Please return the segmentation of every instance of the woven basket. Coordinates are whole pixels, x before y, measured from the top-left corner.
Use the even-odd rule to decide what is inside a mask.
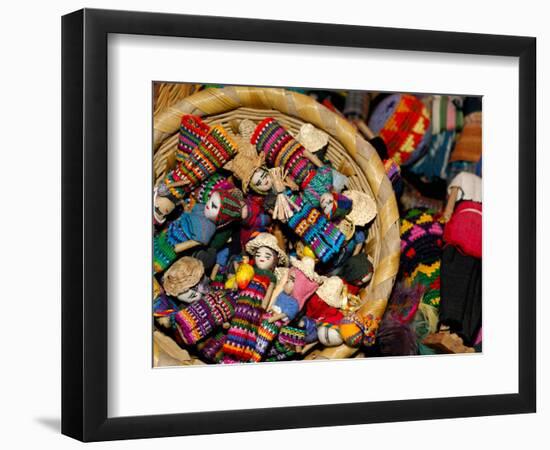
[[[257,122],[267,117],[274,117],[284,126],[295,134],[304,123],[310,123],[328,133],[330,137],[327,155],[334,167],[341,167],[342,162],[352,169],[349,188],[369,193],[377,201],[377,215],[368,235],[365,250],[373,260],[374,272],[371,282],[360,294],[362,304],[357,313],[363,316],[372,315],[376,320],[382,317],[397,274],[400,254],[399,214],[394,193],[381,161],[374,148],[358,134],[355,128],[346,120],[306,95],[282,89],[246,87],[226,87],[222,89],[206,89],[181,100],[165,108],[154,117],[154,177],[157,184],[174,164],[180,120],[183,114],[192,114],[200,116],[209,124],[221,124],[230,129],[230,122],[236,119],[250,119]],[[307,358],[348,358],[358,350],[344,344],[337,347],[326,348],[311,353]]]

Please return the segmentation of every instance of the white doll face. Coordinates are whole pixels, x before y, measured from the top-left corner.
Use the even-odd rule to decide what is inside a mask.
[[[271,248],[267,247],[261,247],[256,250],[254,257],[255,262],[256,266],[260,269],[264,269],[271,270],[276,266],[277,262],[277,256],[275,252]]]
[[[174,210],[175,204],[169,199],[165,197],[159,196],[157,195],[155,198],[155,206],[154,204],[155,213],[159,219],[163,218]]]
[[[333,208],[334,200],[332,194],[327,192],[327,193],[322,194],[320,198],[320,205],[324,213],[327,217],[331,217]]]
[[[221,207],[221,198],[219,192],[213,192],[205,206],[204,214],[206,218],[212,221],[215,221],[217,217]]]
[[[264,192],[268,192],[272,187],[272,181],[271,177],[266,169],[260,168],[261,169],[256,169],[252,176],[250,181],[250,185],[254,187],[257,191]]]
[[[198,289],[194,288],[190,289],[185,291],[186,292],[181,293],[177,296],[178,300],[179,300],[186,303],[191,303],[200,299],[201,298],[201,294]]]

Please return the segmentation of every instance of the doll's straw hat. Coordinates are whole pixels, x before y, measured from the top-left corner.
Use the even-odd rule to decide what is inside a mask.
[[[184,256],[172,264],[163,277],[163,285],[165,290],[168,295],[177,296],[198,284],[201,280],[204,274],[204,266],[202,262],[194,257]]]
[[[285,266],[288,264],[288,257],[282,248],[281,249],[275,236],[269,233],[264,232],[258,234],[255,238],[249,241],[246,245],[246,251],[251,254],[254,254],[257,249],[261,247],[267,247],[271,249],[277,253],[278,259],[278,264]]]

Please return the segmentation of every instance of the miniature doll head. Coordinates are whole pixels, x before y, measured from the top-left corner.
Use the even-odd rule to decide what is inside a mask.
[[[205,217],[213,222],[215,222],[220,210],[221,204],[221,199],[219,191],[214,191],[211,195],[207,202],[205,206]]]
[[[246,251],[254,256],[254,261],[257,268],[261,269],[274,270],[277,265],[286,265],[288,261],[288,258],[285,252],[281,249],[275,236],[269,233],[264,232],[258,234],[255,238],[249,241],[246,245]]]
[[[268,193],[272,188],[273,182],[268,170],[266,167],[258,167],[253,173],[251,177],[249,186],[257,193],[264,194]]]
[[[283,288],[283,290],[286,294],[291,295],[293,291],[296,280],[296,271],[294,270],[290,270],[288,274],[286,282]]]
[[[275,251],[268,247],[263,246],[258,248],[255,252],[254,257],[255,263],[258,268],[268,270],[272,270],[276,267],[277,263],[277,255]]]
[[[191,303],[196,301],[200,299],[204,294],[208,293],[208,284],[207,279],[203,277],[201,281],[196,285],[180,293],[176,297],[181,301],[187,303]]]
[[[210,195],[205,206],[204,213],[205,217],[213,222],[219,227],[226,225],[236,220],[239,220],[243,218],[247,212],[242,192],[236,188],[223,190],[214,190]]]
[[[170,214],[174,209],[176,205],[167,195],[166,190],[163,184],[157,189],[155,189],[154,194],[154,213],[156,220],[160,223],[164,222],[166,216]]]
[[[167,294],[176,297],[181,301],[189,303],[199,299],[204,292],[205,286],[201,285],[201,281],[204,275],[204,267],[201,261],[192,257],[184,256],[172,264],[167,270],[163,278],[163,286]]]

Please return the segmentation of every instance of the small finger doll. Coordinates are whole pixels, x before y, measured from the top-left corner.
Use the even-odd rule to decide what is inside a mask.
[[[319,204],[319,199],[322,194],[332,190],[333,180],[333,169],[329,166],[324,164],[311,152],[307,149],[273,118],[266,118],[256,126],[250,142],[255,145],[258,151],[265,156],[267,167],[280,167],[282,171],[290,181],[304,191],[304,198],[316,208]]]
[[[241,220],[243,213],[244,203],[242,192],[236,188],[230,190],[216,191],[212,192],[206,205],[198,204],[193,207],[192,211],[182,213],[179,218],[170,223],[166,229],[154,237],[154,272],[158,273],[166,270],[176,258],[178,253],[199,244],[206,245],[210,242],[217,228],[223,227],[236,220]]]
[[[316,256],[322,263],[326,263],[338,253],[344,244],[345,236],[334,223],[330,222],[318,209],[314,207],[299,194],[292,194],[288,197],[295,206],[295,210],[292,216],[288,220],[287,224],[294,232],[298,236],[309,246]]]
[[[273,184],[268,169],[265,164],[264,153],[258,153],[254,145],[250,143],[255,126],[254,122],[246,119],[239,123],[238,128],[239,133],[234,139],[238,146],[239,150],[238,154],[230,161],[225,165],[225,169],[231,171],[236,178],[241,181],[242,189],[246,195],[250,192],[261,196],[265,196],[272,191]]]
[[[271,323],[280,320],[285,324],[295,319],[303,308],[305,303],[315,292],[318,289],[321,282],[321,278],[314,270],[315,263],[312,258],[306,257],[301,260],[291,257],[290,260],[292,266],[289,271],[287,279],[282,292],[278,295],[270,309],[275,313],[270,319]]]
[[[228,326],[235,312],[235,308],[237,297],[236,292],[230,291],[215,291],[208,293],[198,300],[190,304],[176,313],[174,318],[176,329],[182,341],[188,345],[193,345],[202,340],[208,337],[222,326]]]
[[[176,167],[169,172],[158,187],[155,199],[155,218],[158,222],[164,220],[163,208],[160,207],[162,197],[165,204],[168,200],[173,203],[181,202],[183,198],[202,182],[206,180],[237,154],[237,148],[236,144],[220,124],[212,127],[202,141],[188,154],[180,154],[181,161],[177,161]]]
[[[306,308],[306,315],[309,319],[313,319],[317,324],[317,333],[319,341],[324,345],[329,346],[333,346],[340,345],[343,341],[339,332],[339,325],[344,316],[340,308],[346,303],[346,294],[343,281],[338,277],[333,276],[325,279],[320,287],[307,303]]]
[[[298,347],[305,345],[305,332],[302,328],[291,327],[287,325],[298,316],[307,300],[312,296],[319,286],[321,279],[314,270],[315,261],[311,258],[306,258],[302,260],[291,258],[291,267],[280,281],[285,283],[283,288],[264,316],[258,331],[258,337],[255,355],[260,361],[267,353],[270,345],[277,336],[280,342],[287,345],[294,345]],[[280,336],[280,332],[284,330],[284,336]]]
[[[192,257],[184,256],[173,263],[164,274],[162,281],[165,292],[169,295],[175,297],[179,300],[185,303],[192,303],[198,300],[208,291],[207,284],[201,283],[204,279],[204,267],[201,261]]]
[[[261,233],[246,244],[246,251],[254,257],[254,275],[244,290],[239,290],[234,316],[223,347],[223,363],[247,362],[258,361],[261,356],[255,353],[258,336],[258,329],[274,288],[276,280],[274,272],[277,265],[287,265],[287,254],[279,247],[276,237],[268,233]]]

